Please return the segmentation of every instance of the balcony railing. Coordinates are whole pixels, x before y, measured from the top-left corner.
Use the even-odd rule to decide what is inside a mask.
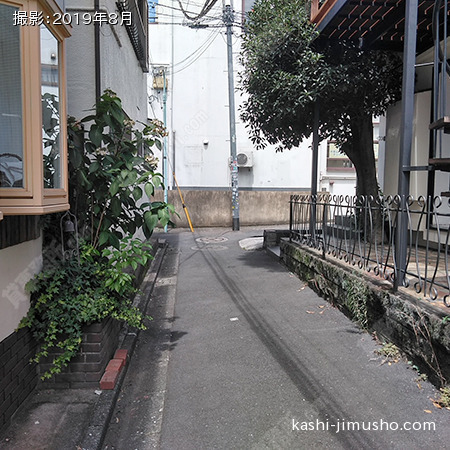
[[[399,196],[378,198],[320,195],[316,197],[293,195],[290,202],[290,239],[319,250],[326,259],[336,258],[390,283],[396,288],[395,280],[401,278],[401,285],[409,288],[433,301],[439,300],[450,308],[450,276],[449,272],[450,234],[450,208],[448,203],[439,197],[429,198],[420,197],[416,200],[409,196],[404,203]],[[407,216],[408,234],[406,264],[400,265],[396,258],[397,234],[401,213]]]
[[[120,0],[116,2],[118,9],[121,13],[127,13],[131,14],[131,21],[124,23],[129,37],[135,53],[141,67],[144,72],[149,72],[148,47],[148,4],[146,0]]]

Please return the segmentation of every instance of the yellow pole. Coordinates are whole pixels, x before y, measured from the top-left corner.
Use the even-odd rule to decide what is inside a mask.
[[[175,172],[173,172],[173,175],[176,185],[184,211],[186,215],[186,217],[188,221],[191,232],[195,232],[194,231],[192,224],[187,207],[184,202],[184,200],[179,186],[175,175]]]

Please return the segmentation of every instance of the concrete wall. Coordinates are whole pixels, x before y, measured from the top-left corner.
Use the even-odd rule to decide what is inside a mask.
[[[433,62],[434,48],[431,48],[416,57],[416,72],[413,128],[414,126],[411,159],[411,166],[428,166],[429,146],[429,140],[430,136],[429,127],[431,121],[432,75],[432,66],[426,65]],[[399,102],[388,109],[386,116],[385,163],[379,170],[384,170],[383,185],[381,186],[385,194],[395,195],[398,191],[398,178],[401,120],[401,103]],[[428,171],[411,171],[410,193],[415,197],[431,194],[427,192]],[[448,172],[435,171],[434,195],[439,195],[443,192],[449,190],[449,179]],[[450,158],[450,136],[443,133],[436,157]],[[446,96],[446,111],[444,115],[449,115],[450,99],[450,80],[447,76]]]
[[[387,115],[387,123],[386,144],[383,191],[385,195],[396,195],[398,191],[398,179],[401,123],[401,104],[397,103],[390,108]],[[430,135],[429,131],[431,102],[431,91],[425,91],[415,94],[414,109],[413,136],[411,155],[411,166],[428,166],[429,152],[430,145],[429,141]],[[433,192],[428,192],[428,177],[431,172],[423,171],[412,171],[410,177],[410,195],[416,200],[421,196],[427,197],[429,195],[440,196],[449,190],[449,172],[436,170],[434,174],[435,180],[433,187]],[[436,157],[450,158],[450,140],[448,135],[442,134],[442,155]],[[450,214],[450,207],[445,198],[439,209],[439,214]],[[442,216],[440,220],[440,225],[450,225],[450,219],[446,219]],[[426,223],[422,222],[422,231],[426,231]],[[450,97],[447,102],[450,106]],[[450,81],[447,88],[450,89]]]
[[[289,203],[291,194],[305,194],[310,191],[267,191],[240,191],[239,195],[240,211],[240,225],[244,226],[257,225],[271,225],[282,224],[289,228],[289,218],[290,210]],[[182,189],[182,195],[194,228],[199,227],[232,226],[231,190],[194,190]],[[168,202],[173,204],[180,217],[172,217],[177,227],[188,228],[188,224],[178,191],[168,190]],[[156,200],[162,200],[164,194],[158,190]]]
[[[388,109],[386,124],[386,147],[384,173],[384,185],[381,187],[385,195],[396,195],[398,191],[398,175],[400,143],[401,115],[401,103],[399,102]],[[431,92],[428,91],[415,94],[414,111],[413,136],[413,140],[411,156],[411,165],[416,166],[423,166],[428,165],[429,131]],[[410,193],[416,198],[421,195],[427,195],[427,172],[411,172]]]

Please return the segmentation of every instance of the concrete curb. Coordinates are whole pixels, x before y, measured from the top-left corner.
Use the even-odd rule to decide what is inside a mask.
[[[158,449],[160,440],[167,390],[167,385],[169,365],[171,350],[168,346],[164,346],[161,352],[159,363],[155,364],[153,377],[155,381],[155,386],[152,393],[152,406],[149,412],[152,419],[148,429],[148,448]],[[177,251],[172,254],[166,255],[167,261],[170,268],[166,278],[161,275],[161,284],[158,283],[155,289],[155,297],[158,297],[158,289],[170,288],[163,294],[165,298],[163,314],[165,318],[171,318],[175,317],[176,288],[176,280],[178,272],[180,253]],[[166,342],[171,340],[173,325],[173,320],[165,321],[163,326],[159,333],[159,337],[155,343],[156,346],[161,345],[161,341]]]
[[[84,437],[81,443],[80,448],[84,450],[100,450],[113,412],[124,380],[129,366],[129,361],[120,372],[114,389],[110,390],[103,390],[92,412],[90,423],[86,430]],[[141,311],[145,311],[156,282],[157,277],[159,272],[168,246],[166,240],[158,240],[158,248],[154,258],[141,286],[143,289],[142,293],[137,296],[133,304],[138,307]],[[123,349],[128,351],[128,359],[132,357],[136,343],[139,331],[125,326],[120,336],[118,349]]]

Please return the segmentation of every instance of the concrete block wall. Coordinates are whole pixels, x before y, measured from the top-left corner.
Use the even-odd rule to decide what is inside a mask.
[[[289,225],[290,208],[289,204],[291,194],[301,195],[309,193],[305,191],[263,190],[243,190],[239,192],[240,220],[240,225],[244,226],[267,225]],[[217,190],[207,189],[203,190],[183,188],[181,192],[194,228],[201,227],[232,226],[231,196],[231,190]],[[173,216],[173,220],[177,227],[188,228],[188,224],[178,191],[174,190],[168,190],[168,202],[174,205],[176,211],[180,217]],[[163,201],[163,191],[157,191],[155,200]]]

